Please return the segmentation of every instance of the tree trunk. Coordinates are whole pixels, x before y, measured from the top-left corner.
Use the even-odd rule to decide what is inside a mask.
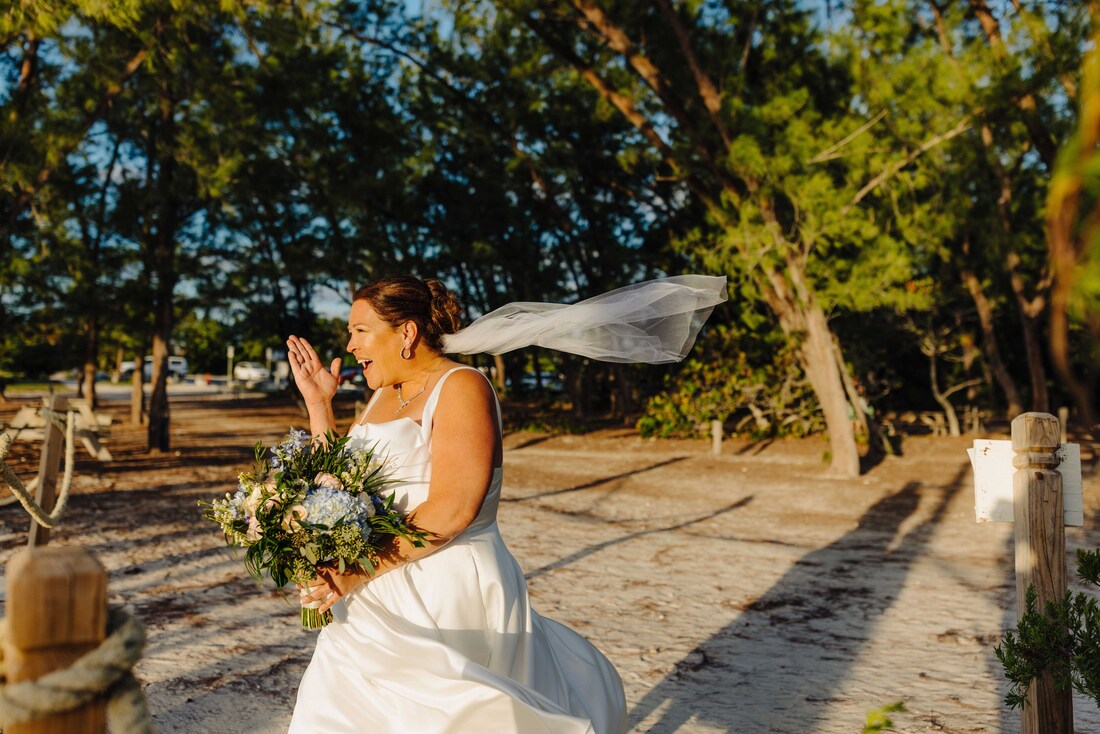
[[[982,351],[986,361],[995,379],[1005,395],[1007,403],[1007,415],[1012,417],[1023,413],[1023,402],[1016,384],[1000,356],[993,319],[993,306],[985,294],[981,283],[973,271],[964,268],[961,273],[965,284],[974,301],[982,332]]]
[[[572,412],[575,419],[579,421],[586,420],[587,414],[586,393],[584,387],[584,370],[583,359],[570,359],[565,366],[566,384],[572,407]]]
[[[496,380],[498,393],[503,398],[506,394],[506,365],[503,355],[493,355],[493,360],[496,373]]]
[[[1043,363],[1039,331],[1036,318],[1032,317],[1021,303],[1020,313],[1022,322],[1023,336],[1032,388],[1031,410],[1037,412],[1049,412],[1049,396],[1047,388],[1045,370]]]
[[[154,273],[154,325],[152,339],[153,362],[152,369],[152,390],[150,398],[147,449],[151,452],[164,452],[170,450],[170,415],[167,391],[169,345],[173,324],[173,294],[178,275],[176,263],[176,234],[181,218],[180,203],[176,194],[176,177],[174,99],[166,81],[161,88],[159,124],[150,163],[156,161],[156,197],[155,227],[147,244],[151,249],[151,262]]]
[[[170,333],[170,315],[166,317],[163,312],[171,310],[171,300],[166,303],[158,303],[155,315],[155,324],[152,343],[152,391],[150,399],[147,438],[147,447],[150,452],[163,452],[170,450],[170,417],[167,396],[168,358],[168,333]]]
[[[139,349],[135,351],[134,366],[132,377],[131,406],[131,415],[130,420],[133,425],[141,425],[144,421],[145,414],[144,397],[144,377],[143,373],[144,351]]]
[[[998,214],[1007,247],[1005,260],[1010,276],[1010,282],[1021,318],[1030,379],[1032,387],[1032,411],[1047,412],[1049,401],[1036,321],[1043,310],[1049,281],[1043,277],[1035,287],[1033,296],[1029,294],[1019,271],[1021,259],[1013,244],[1013,233],[1011,225],[1011,210],[1013,195],[1011,178],[1001,163],[993,144],[993,132],[987,124],[981,128],[981,138],[989,153],[989,160],[1000,181],[1000,195],[998,199]],[[982,26],[992,44],[1000,44],[998,25],[984,4],[984,0],[970,0],[982,19]],[[1010,407],[1008,415],[1013,416],[1019,414]],[[966,282],[973,296],[975,291],[970,282]],[[975,297],[981,319],[981,305]],[[983,319],[983,344],[986,327]],[[968,243],[964,248],[964,253],[968,254]],[[1016,404],[1020,404],[1018,393]]]
[[[87,338],[85,358],[83,368],[83,397],[87,400],[89,407],[93,410],[97,407],[95,386],[98,357],[98,317],[92,315],[85,324],[85,329]]]
[[[612,375],[615,385],[615,394],[616,398],[615,405],[617,409],[615,417],[621,420],[624,425],[629,425],[631,417],[635,409],[632,385],[628,371],[624,365],[615,363],[612,367]],[[727,416],[716,416],[716,418],[724,421]]]
[[[122,346],[118,346],[116,349],[114,372],[112,376],[112,381],[117,382],[120,378],[124,361],[124,350]]]
[[[280,283],[280,273],[284,270],[276,259],[274,250],[269,237],[265,235],[260,238],[261,251],[266,259],[270,269],[270,287],[278,332],[283,335],[292,333],[289,311]]]
[[[1096,423],[1095,384],[1095,360],[1084,360],[1086,373],[1082,378],[1074,374],[1070,334],[1069,301],[1075,283],[1083,274],[1088,251],[1096,239],[1100,212],[1085,194],[1087,177],[1082,173],[1095,166],[1097,143],[1100,139],[1100,108],[1097,91],[1097,80],[1100,70],[1094,49],[1085,65],[1080,103],[1082,114],[1077,126],[1077,160],[1067,160],[1055,173],[1046,204],[1046,223],[1048,251],[1053,273],[1049,322],[1049,342],[1052,365],[1062,384],[1072,398],[1086,430],[1091,431]],[[1095,340],[1100,335],[1100,313],[1085,308],[1083,325]],[[1090,208],[1082,212],[1080,207],[1087,202]],[[1097,5],[1094,1],[1090,6],[1094,11]]]
[[[847,399],[851,407],[853,424],[859,426],[863,434],[869,438],[871,434],[867,413],[864,409],[863,401],[856,387],[845,360],[839,342],[834,336],[834,348],[838,366],[838,371],[840,375]]]
[[[170,416],[167,389],[169,345],[172,328],[173,294],[176,277],[174,251],[174,226],[165,226],[165,220],[174,218],[174,213],[162,216],[157,235],[155,262],[157,273],[154,300],[154,325],[152,337],[152,389],[149,405],[149,416],[147,436],[147,447],[149,451],[168,451],[170,447]],[[166,206],[171,206],[170,199]]]
[[[782,272],[771,266],[763,266],[756,271],[757,283],[768,305],[778,318],[782,330],[791,341],[798,344],[797,356],[821,408],[830,442],[830,471],[839,476],[854,477],[860,474],[860,458],[853,425],[849,419],[848,404],[839,368],[834,337],[821,306],[816,302],[804,276],[801,263],[791,256]]]
[[[1078,411],[1078,415],[1086,430],[1091,431],[1096,422],[1096,417],[1091,380],[1082,380],[1074,373],[1071,363],[1071,348],[1069,336],[1069,321],[1066,303],[1068,299],[1068,288],[1065,283],[1057,282],[1052,290],[1050,328],[1051,359],[1056,373],[1060,380],[1064,389],[1068,391]]]
[[[946,394],[941,391],[939,387],[935,353],[933,352],[929,357],[929,365],[931,389],[936,402],[943,408],[948,426],[949,435],[953,437],[957,437],[961,435],[960,428],[956,412]]]
[[[831,455],[830,470],[839,476],[855,477],[860,475],[860,458],[852,424],[849,420],[848,405],[834,349],[834,338],[822,309],[815,303],[805,308],[802,315],[806,324],[805,338],[798,349],[810,383],[821,406],[829,436]]]

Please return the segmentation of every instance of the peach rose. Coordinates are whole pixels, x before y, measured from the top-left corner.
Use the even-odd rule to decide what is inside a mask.
[[[301,504],[295,504],[288,510],[283,519],[282,524],[283,529],[289,532],[295,532],[301,528],[300,521],[305,519],[308,513],[307,509]]]
[[[344,490],[344,485],[339,478],[329,473],[321,472],[316,475],[313,481],[315,486],[320,487],[324,487],[335,490]]]

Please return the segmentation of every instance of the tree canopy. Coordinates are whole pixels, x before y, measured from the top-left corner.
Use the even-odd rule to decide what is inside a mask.
[[[876,411],[939,407],[953,420],[957,401],[997,415],[1072,403],[1084,424],[1096,420],[1100,307],[1091,201],[1073,193],[1073,180],[1091,181],[1091,168],[1072,165],[1097,142],[1076,129],[1093,76],[1081,72],[1097,9],[1090,4],[977,0],[853,0],[818,4],[783,0],[443,0],[418,6],[393,0],[70,2],[19,2],[0,21],[0,328],[0,371],[30,376],[79,367],[91,392],[96,371],[148,353],[154,358],[149,447],[168,447],[167,355],[185,352],[199,369],[215,369],[226,341],[256,357],[291,333],[328,334],[332,308],[372,276],[399,271],[443,278],[460,293],[470,318],[512,300],[570,301],[645,278],[693,270],[729,275],[732,301],[717,312],[695,360],[670,373],[602,367],[566,357],[533,353],[497,360],[510,380],[553,359],[577,410],[594,394],[625,415],[636,400],[654,400],[642,425],[687,434],[716,419],[764,432],[827,430],[834,470],[859,472],[858,430],[873,432]]]

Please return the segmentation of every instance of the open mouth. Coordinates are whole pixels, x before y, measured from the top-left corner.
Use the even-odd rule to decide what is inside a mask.
[[[373,361],[369,359],[360,359],[359,363],[364,372],[369,366]]]

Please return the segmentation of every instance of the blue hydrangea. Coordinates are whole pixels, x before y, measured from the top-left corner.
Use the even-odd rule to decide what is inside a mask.
[[[359,522],[368,515],[369,511],[359,498],[347,492],[320,486],[309,491],[302,503],[307,511],[306,520],[309,524],[322,525],[332,528],[340,523]]]
[[[277,471],[294,463],[295,458],[309,447],[311,442],[310,434],[303,430],[291,429],[284,441],[271,449],[269,461],[273,469]]]
[[[225,515],[228,519],[235,520],[247,520],[248,514],[244,507],[245,503],[250,493],[240,486],[231,498],[227,496],[225,503]]]
[[[244,489],[240,489],[233,495],[226,494],[226,498],[213,501],[210,506],[210,517],[221,525],[223,531],[232,545],[247,546],[247,538],[236,529],[238,522],[247,522],[249,518],[245,505],[249,495]]]

